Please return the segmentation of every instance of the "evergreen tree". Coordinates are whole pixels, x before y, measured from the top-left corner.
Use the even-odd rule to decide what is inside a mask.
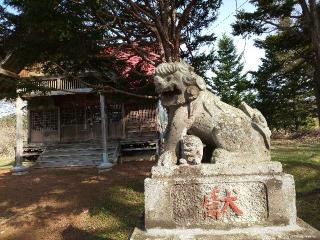
[[[287,56],[287,61],[282,61],[283,67],[290,70],[299,72],[299,68],[303,73],[302,69],[305,63],[312,67],[311,71],[313,84],[312,84],[317,106],[317,114],[320,122],[320,33],[320,17],[319,12],[320,6],[320,2],[316,0],[301,0],[297,1],[291,0],[268,1],[254,0],[249,1],[256,7],[255,11],[251,12],[240,11],[237,15],[237,21],[233,26],[235,34],[240,34],[245,35],[252,34],[256,35],[267,34],[277,34],[277,38],[267,39],[272,41],[274,49],[280,53],[287,52],[293,53]]]
[[[188,62],[196,61],[196,70],[201,73],[206,70],[202,68],[209,65],[199,63],[210,59],[198,52],[201,46],[212,44],[215,38],[213,34],[205,30],[217,19],[217,12],[222,0],[184,1],[104,0],[62,1],[48,0],[44,1],[34,0],[4,0],[4,4],[17,10],[15,14],[11,14],[0,7],[0,18],[4,13],[9,21],[0,21],[0,42],[6,43],[0,51],[1,56],[13,52],[16,60],[23,60],[23,65],[31,65],[35,63],[44,63],[44,69],[46,73],[52,73],[67,74],[71,77],[78,73],[85,72],[93,72],[101,74],[92,76],[97,80],[90,85],[100,91],[114,91],[121,90],[121,93],[131,92],[140,94],[155,95],[151,77],[147,78],[141,71],[142,62],[156,65],[164,61],[170,62],[184,59]],[[131,73],[135,76],[121,79],[121,68],[126,69],[124,61],[118,62],[116,57],[122,52],[127,52],[129,48],[130,55],[141,57],[141,61]],[[112,54],[100,54],[106,50],[114,50]],[[2,31],[2,27],[8,26],[10,31]],[[136,83],[138,77],[142,81]],[[136,88],[127,88],[133,85]],[[0,91],[2,83],[0,78]],[[129,80],[129,84],[124,81]]]
[[[211,81],[208,82],[213,89],[217,95],[221,97],[221,100],[229,104],[236,106],[240,105],[241,101],[246,101],[250,104],[252,101],[252,94],[249,93],[250,83],[247,79],[246,75],[243,74],[243,64],[241,61],[242,55],[238,55],[234,44],[232,38],[228,37],[227,35],[223,35],[221,39],[218,42],[218,48],[217,63],[213,71],[215,74]]]
[[[263,113],[267,120],[270,127],[274,129],[282,129],[296,131],[308,126],[316,115],[316,103],[313,91],[312,66],[303,62],[299,68],[286,68],[287,65],[283,62],[291,59],[291,55],[296,55],[296,52],[290,51],[281,51],[274,45],[274,41],[282,34],[268,37],[265,41],[260,43],[260,47],[266,50],[266,55],[261,66],[259,67],[258,71],[254,73],[254,85],[257,92],[257,98],[256,107]]]

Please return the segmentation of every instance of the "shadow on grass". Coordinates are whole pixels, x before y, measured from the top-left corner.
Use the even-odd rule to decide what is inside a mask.
[[[298,216],[311,225],[316,228],[320,230],[320,208],[319,210],[320,202],[320,166],[319,164],[300,161],[283,161],[284,168],[284,172],[291,174],[294,176],[296,188],[297,200],[297,204]]]
[[[3,172],[0,176],[0,218],[5,219],[5,224],[1,230],[14,229],[14,233],[6,232],[3,239],[23,240],[28,239],[46,239],[48,234],[53,239],[52,235],[58,239],[63,234],[64,239],[72,239],[73,234],[77,235],[77,240],[98,240],[102,239],[117,240],[126,239],[135,226],[139,225],[141,213],[143,209],[143,181],[148,175],[154,162],[133,162],[115,166],[112,171],[98,174],[96,169],[31,169],[28,174],[21,176],[12,176],[10,172]],[[38,233],[39,237],[27,237]],[[65,221],[69,221],[69,225],[65,226]]]
[[[71,225],[70,224],[62,233],[62,238],[65,240],[77,240],[81,239],[90,240],[105,240],[105,238],[96,236],[95,235],[84,230],[78,228]]]
[[[320,203],[320,194],[318,193],[310,193],[306,194],[300,195],[300,193],[297,197],[297,202],[296,200],[298,216],[305,221],[314,227],[319,230],[320,228],[320,213],[319,209]]]
[[[293,175],[295,179],[297,195],[302,194],[303,194],[314,191],[315,189],[319,188],[320,184],[320,165],[318,164],[306,162],[296,161],[287,161],[283,163],[284,171],[285,172]]]
[[[93,224],[96,229],[96,238],[91,238],[99,240],[101,238],[109,240],[115,240],[128,239],[129,235],[135,227],[143,227],[143,218],[144,200],[143,196],[144,188],[143,182],[144,178],[136,179],[129,179],[123,184],[107,188],[105,200],[101,205],[89,210],[90,218],[88,221],[89,225]]]

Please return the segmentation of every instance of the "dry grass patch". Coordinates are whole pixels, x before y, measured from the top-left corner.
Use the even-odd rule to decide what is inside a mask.
[[[9,167],[11,166],[14,160],[14,156],[15,136],[15,116],[13,115],[9,115],[0,119],[0,168]]]

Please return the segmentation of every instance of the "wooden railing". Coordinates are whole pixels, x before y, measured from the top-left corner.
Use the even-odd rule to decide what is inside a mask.
[[[70,90],[79,89],[88,88],[88,86],[78,79],[73,79],[53,78],[48,78],[44,79],[38,79],[33,81],[34,84],[38,87],[49,88],[47,89],[61,91],[66,90]]]

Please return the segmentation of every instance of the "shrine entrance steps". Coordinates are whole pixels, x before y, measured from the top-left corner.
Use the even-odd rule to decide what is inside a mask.
[[[87,143],[72,143],[58,144],[47,146],[42,153],[38,159],[35,167],[40,168],[54,168],[77,167],[96,167],[101,163],[103,150],[101,143],[95,142],[89,142]],[[109,142],[108,145],[108,157],[110,161],[116,163],[119,155],[119,142]]]

